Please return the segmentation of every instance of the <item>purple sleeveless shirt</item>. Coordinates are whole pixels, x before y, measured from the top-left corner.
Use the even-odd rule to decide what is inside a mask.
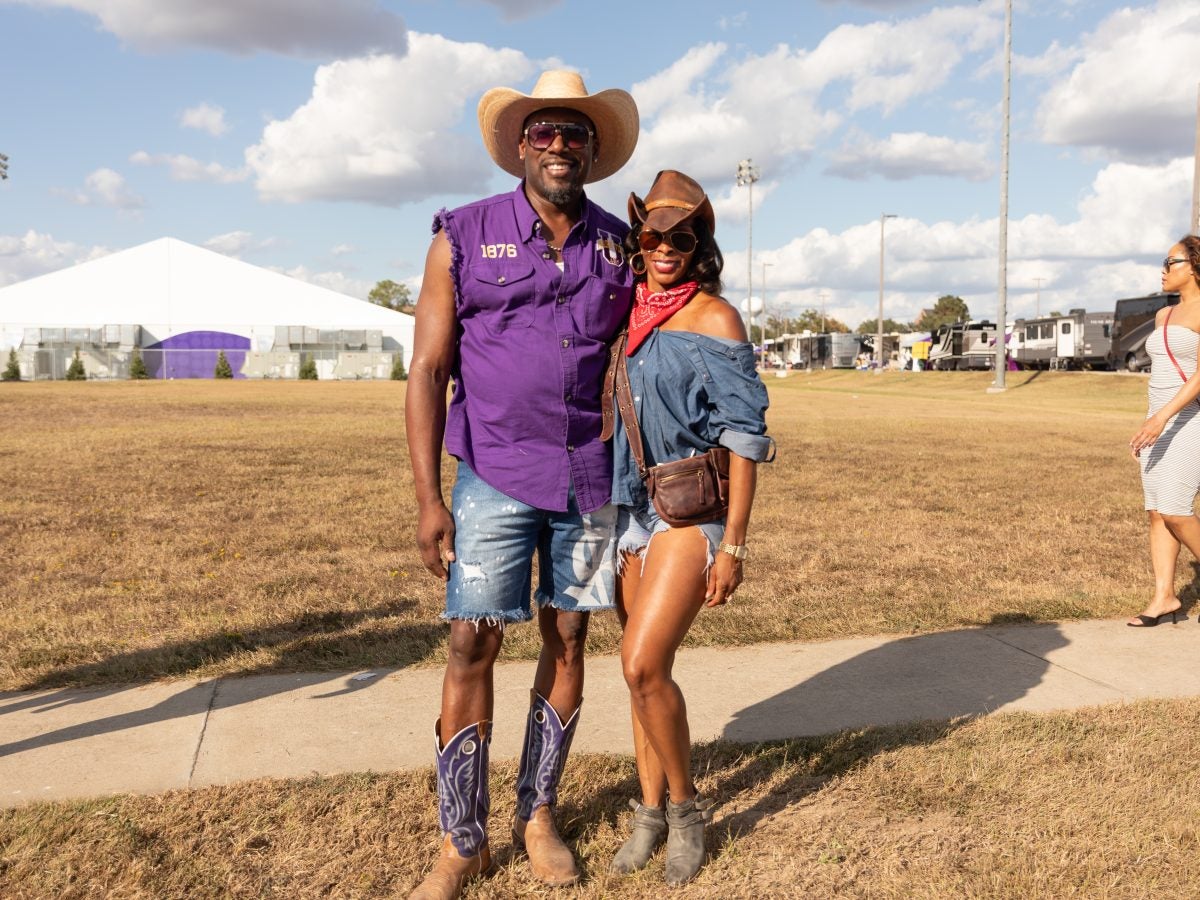
[[[562,249],[563,271],[558,268],[540,232],[540,220],[527,200],[523,182],[513,191],[435,215],[432,231],[444,230],[451,245],[459,347],[452,371],[454,387],[445,430],[445,447],[491,486],[522,503],[545,510],[566,511],[572,484],[580,513],[592,512],[611,501],[612,449],[601,440],[600,396],[608,343],[623,322],[632,300],[632,277],[620,244],[629,227],[584,198],[582,218],[572,229]]]

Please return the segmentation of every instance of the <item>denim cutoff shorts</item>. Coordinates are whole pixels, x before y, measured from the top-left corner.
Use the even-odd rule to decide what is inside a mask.
[[[591,513],[580,514],[573,488],[569,493],[566,513],[531,507],[500,492],[479,478],[467,464],[459,461],[450,510],[455,520],[455,560],[450,563],[444,618],[496,624],[529,621],[532,617],[531,596],[534,549],[538,558],[537,604],[569,612],[586,612],[615,608],[614,542],[617,508],[610,503]]]
[[[626,553],[636,554],[644,560],[647,548],[654,535],[666,531],[672,527],[660,518],[651,501],[647,500],[643,506],[618,506],[616,533],[616,543],[618,558],[618,569],[622,570]],[[717,520],[697,526],[703,534],[707,542],[706,572],[713,563],[717,549],[724,535],[725,521],[723,517]]]

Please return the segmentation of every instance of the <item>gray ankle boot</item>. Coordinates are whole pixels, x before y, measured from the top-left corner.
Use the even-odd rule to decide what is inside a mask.
[[[617,874],[629,874],[645,867],[666,836],[667,828],[665,812],[661,807],[648,807],[631,798],[629,804],[635,810],[632,822],[632,831],[629,837],[618,851],[610,865],[610,872]]]
[[[705,859],[704,825],[712,818],[713,801],[697,797],[677,804],[668,799],[665,817],[668,830],[665,874],[667,884],[673,886],[681,885],[693,879],[699,871]]]

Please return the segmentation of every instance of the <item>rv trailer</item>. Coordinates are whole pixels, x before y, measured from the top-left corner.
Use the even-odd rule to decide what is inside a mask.
[[[1113,314],[1104,312],[1089,313],[1082,309],[1073,309],[1065,316],[1051,316],[1028,320],[1020,319],[1015,322],[1012,358],[1020,368],[1076,369],[1108,366],[1109,360]]]
[[[1140,297],[1118,299],[1115,305],[1111,333],[1111,344],[1108,354],[1108,360],[1112,368],[1137,372],[1149,366],[1149,358],[1145,350],[1145,340],[1153,330],[1156,313],[1162,308],[1179,302],[1179,294],[1162,292]]]

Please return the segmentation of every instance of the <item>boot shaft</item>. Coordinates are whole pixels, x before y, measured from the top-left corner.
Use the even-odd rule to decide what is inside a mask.
[[[488,763],[492,724],[486,720],[467,726],[451,738],[443,748],[440,744],[440,719],[435,736],[437,768],[439,822],[442,832],[448,836],[456,850],[464,857],[475,857],[486,844],[490,798],[488,786]]]
[[[535,691],[531,691],[531,703],[527,718],[525,738],[517,780],[517,817],[527,821],[539,806],[556,806],[558,785],[578,722],[582,702],[564,724],[552,705]]]

